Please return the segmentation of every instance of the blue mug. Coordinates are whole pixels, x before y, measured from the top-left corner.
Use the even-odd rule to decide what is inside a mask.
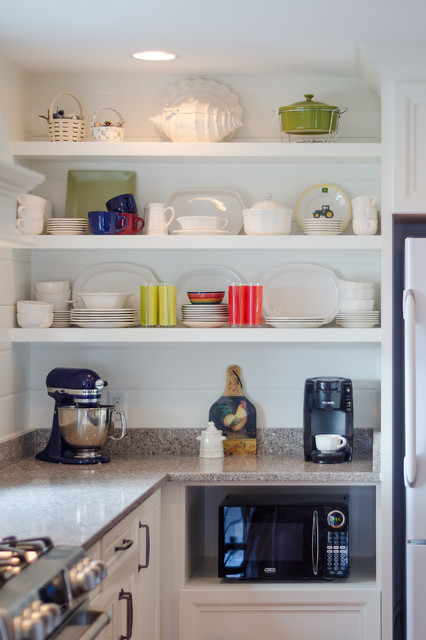
[[[106,203],[106,207],[108,211],[115,211],[123,213],[138,213],[136,202],[134,196],[131,194],[122,194],[110,199]]]
[[[114,211],[89,211],[88,214],[89,228],[92,234],[101,235],[112,235],[117,234],[118,230],[122,231],[128,226],[128,220],[121,213]]]

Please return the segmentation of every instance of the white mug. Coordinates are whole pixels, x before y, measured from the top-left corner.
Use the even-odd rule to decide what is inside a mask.
[[[50,203],[45,199],[41,197],[31,194],[21,194],[18,198],[18,204],[22,206],[32,207],[41,209],[45,210]]]
[[[340,450],[346,446],[347,442],[346,438],[338,434],[319,434],[315,436],[316,447],[318,451],[328,453]]]
[[[370,196],[360,196],[356,197],[351,200],[352,208],[373,206],[377,207],[377,198],[374,194]]]
[[[377,232],[378,222],[376,218],[376,220],[372,220],[354,219],[352,223],[353,229],[355,235],[373,235]]]
[[[44,216],[44,209],[40,208],[30,207],[20,205],[18,208],[18,217],[23,218],[42,219]]]
[[[378,212],[376,206],[370,206],[368,207],[357,207],[352,210],[352,217],[354,221],[359,219],[364,220],[378,220]]]
[[[169,206],[167,207],[162,203],[149,203],[145,209],[146,233],[148,235],[168,235],[168,228],[174,218],[175,212],[173,208]]]
[[[42,233],[44,225],[44,220],[36,218],[18,218],[16,222],[16,226],[24,233],[38,235]]]

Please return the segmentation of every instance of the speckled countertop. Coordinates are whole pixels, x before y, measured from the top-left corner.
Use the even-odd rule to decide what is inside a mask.
[[[154,456],[114,458],[108,463],[91,466],[59,465],[28,459],[0,471],[0,539],[10,535],[19,537],[50,536],[56,544],[82,545],[87,548],[99,539],[123,517],[142,502],[166,481],[203,483],[222,482],[293,484],[307,483],[342,484],[374,484],[380,482],[380,472],[375,468],[374,459],[356,459],[352,462],[333,465],[319,465],[312,463],[305,463],[301,457],[256,455],[257,456],[227,457],[223,459],[204,459],[197,456]]]

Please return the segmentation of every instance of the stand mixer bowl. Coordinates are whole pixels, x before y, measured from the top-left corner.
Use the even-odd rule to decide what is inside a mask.
[[[106,445],[107,439],[118,440],[122,439],[126,433],[127,428],[125,416],[123,412],[118,410],[112,405],[105,405],[89,408],[76,405],[67,405],[69,406],[58,407],[58,419],[61,436],[67,446],[73,450],[75,457],[80,458],[88,458],[98,456],[101,449]],[[114,416],[119,416],[121,424],[121,433],[119,437],[115,437],[111,435],[114,427]]]

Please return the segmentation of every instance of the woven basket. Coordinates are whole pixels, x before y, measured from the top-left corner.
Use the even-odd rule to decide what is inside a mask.
[[[49,141],[56,142],[73,142],[84,141],[85,135],[86,123],[84,119],[84,112],[82,104],[78,97],[72,93],[68,92],[61,92],[54,97],[50,105],[48,113],[48,125]],[[54,106],[57,100],[62,95],[70,95],[77,101],[80,111],[80,119],[62,118],[53,118]]]
[[[96,111],[91,120],[91,130],[94,141],[119,142],[124,140],[124,120],[121,114],[115,109],[111,107],[102,107]],[[119,119],[119,124],[122,126],[94,126],[95,124],[98,113],[103,110],[110,110],[115,112]]]

